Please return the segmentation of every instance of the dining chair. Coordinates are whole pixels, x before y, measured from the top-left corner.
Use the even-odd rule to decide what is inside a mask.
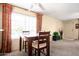
[[[29,52],[27,51],[28,49],[28,42],[26,37],[24,36],[29,35],[29,31],[23,31],[23,37],[24,35],[23,40],[23,49],[25,49],[25,52]]]
[[[32,44],[33,49],[35,49],[35,56],[37,53],[39,57],[41,53],[47,56],[48,54],[49,56],[48,52],[49,53],[48,49],[51,47],[49,47],[50,43],[50,32],[39,32],[39,34],[37,42]],[[44,50],[45,50],[45,51],[44,52]]]
[[[46,32],[39,32],[39,36],[46,35],[50,36],[50,31]]]
[[[28,49],[28,42],[26,38],[24,38],[23,41],[23,49],[25,49],[25,52],[29,52],[27,51]]]

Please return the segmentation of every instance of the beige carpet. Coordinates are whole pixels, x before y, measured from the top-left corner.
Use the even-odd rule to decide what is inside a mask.
[[[79,56],[79,40],[60,40],[55,42],[53,42],[55,41],[51,42],[51,47],[50,50],[51,48],[50,54],[51,52],[51,56]]]
[[[51,45],[50,51],[50,55],[53,56],[79,56],[79,40],[60,40],[56,41],[51,41],[50,47]],[[27,56],[27,53],[23,52],[25,51],[19,52],[21,51],[17,51],[13,52],[5,55],[10,56]]]

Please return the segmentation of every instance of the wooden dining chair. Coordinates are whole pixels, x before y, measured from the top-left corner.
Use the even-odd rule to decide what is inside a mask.
[[[22,51],[20,50],[25,49],[25,52],[27,52],[27,47],[28,47],[27,43],[28,45],[27,39],[23,38],[25,37],[20,36],[20,46],[19,50]]]
[[[50,36],[50,31],[46,32],[39,32],[39,36],[46,35]]]
[[[23,37],[24,35],[23,40],[23,49],[25,49],[25,52],[29,52],[27,51],[28,49],[28,42],[26,37],[25,36],[25,35],[29,35],[30,32],[28,31],[23,31]]]
[[[48,54],[49,56],[50,50],[50,45],[49,47],[50,43],[50,32],[39,32],[38,42],[37,40],[37,42],[32,44],[33,49],[35,49],[35,56],[38,52],[38,56],[40,56],[40,52],[41,53],[47,56]],[[47,49],[46,50],[46,51],[43,50]]]
[[[25,52],[29,52],[27,51],[28,49],[28,42],[26,38],[24,38],[23,41],[23,49],[25,49]]]

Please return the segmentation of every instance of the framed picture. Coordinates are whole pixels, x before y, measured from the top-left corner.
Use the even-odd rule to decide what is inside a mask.
[[[79,24],[75,24],[76,29],[79,29]]]

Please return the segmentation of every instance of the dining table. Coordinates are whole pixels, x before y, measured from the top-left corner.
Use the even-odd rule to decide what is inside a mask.
[[[25,37],[26,40],[27,38],[28,46],[28,53],[27,51],[28,56],[32,56],[32,43],[34,40],[38,40],[39,35],[37,33],[36,35],[32,35],[20,36],[19,46],[19,50],[22,51],[22,43],[23,39],[22,41],[21,37]],[[48,45],[47,54],[50,55],[50,42]]]

